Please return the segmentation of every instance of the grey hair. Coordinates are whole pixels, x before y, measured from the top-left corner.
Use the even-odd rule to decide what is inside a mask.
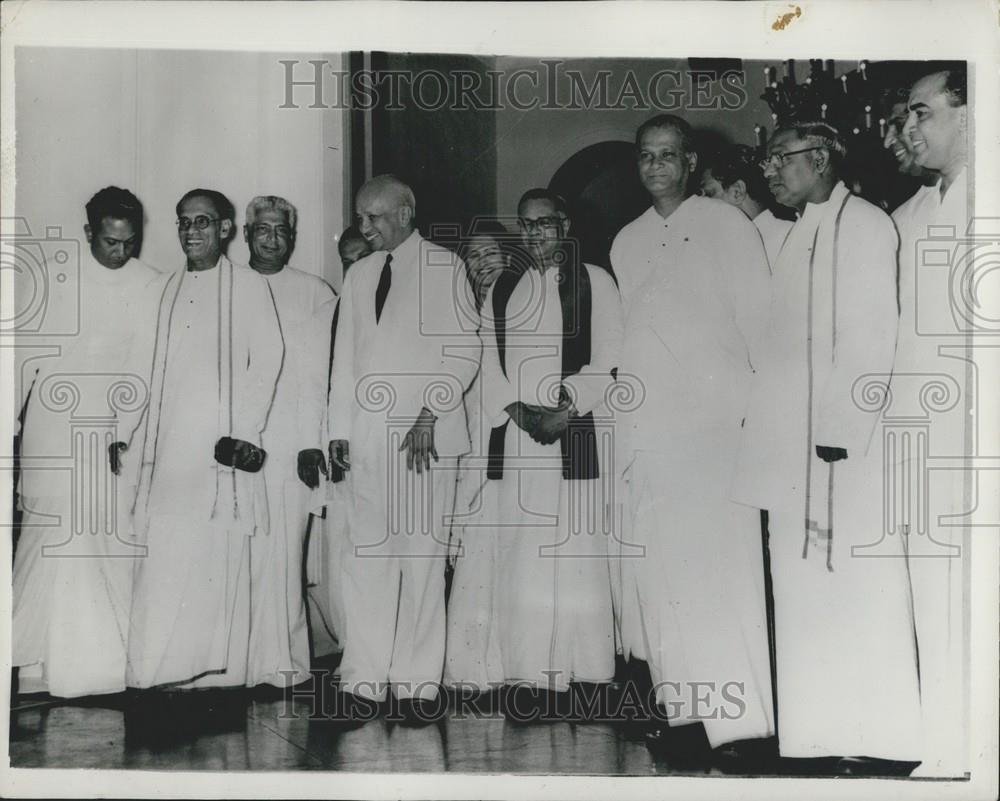
[[[781,127],[778,131],[793,131],[798,138],[827,149],[835,172],[839,173],[847,155],[846,143],[840,133],[834,126],[822,121],[803,121],[790,123]]]
[[[409,207],[413,215],[416,216],[416,201],[414,193],[410,186],[393,174],[381,174],[370,179],[359,189],[358,194],[375,192],[380,194],[384,192],[391,193],[400,205]]]
[[[252,199],[246,208],[246,226],[252,226],[258,213],[263,211],[272,210],[283,212],[286,214],[290,228],[295,231],[297,223],[297,208],[284,198],[277,196],[258,196]]]

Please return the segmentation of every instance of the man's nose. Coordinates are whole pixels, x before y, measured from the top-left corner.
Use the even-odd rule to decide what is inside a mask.
[[[894,124],[890,123],[883,141],[883,146],[885,149],[889,149],[894,145],[897,140]]]
[[[767,162],[763,167],[762,173],[765,177],[769,177],[776,174],[777,170],[772,162]]]
[[[366,234],[372,228],[369,220],[365,217],[361,217],[358,226],[359,230],[362,234]]]
[[[916,112],[910,111],[907,115],[903,128],[903,135],[911,136],[916,127]]]

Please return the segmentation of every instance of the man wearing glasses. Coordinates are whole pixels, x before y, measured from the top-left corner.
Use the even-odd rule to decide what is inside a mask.
[[[147,549],[146,558],[138,560],[129,647],[129,686],[145,689],[170,684],[176,689],[243,686],[246,682],[250,626],[250,536],[268,537],[268,509],[261,469],[267,456],[260,444],[283,358],[281,330],[266,279],[247,267],[231,263],[223,251],[235,227],[233,206],[222,193],[199,188],[186,193],[176,206],[178,238],[186,259],[185,269],[170,275],[158,314],[148,414],[137,431],[142,468],[134,511],[139,540]]]
[[[484,422],[490,427],[488,479],[497,483],[499,519],[489,522],[498,527],[495,614],[504,680],[514,689],[507,698],[507,715],[530,717],[568,711],[570,689],[581,689],[593,703],[594,693],[604,691],[614,675],[614,639],[611,589],[608,578],[608,517],[605,510],[605,473],[613,468],[601,447],[608,432],[608,411],[603,401],[613,386],[621,348],[622,314],[618,290],[607,271],[582,262],[564,200],[547,189],[533,189],[523,194],[518,207],[521,241],[531,260],[504,270],[493,284],[484,302],[482,388]]]
[[[710,757],[707,746],[735,751],[741,741],[766,738],[774,734],[765,619],[759,515],[728,500],[733,456],[737,449],[749,384],[758,360],[755,348],[767,304],[768,262],[759,233],[744,213],[723,201],[691,194],[689,183],[697,164],[691,126],[679,117],[663,114],[641,125],[636,136],[639,177],[653,201],[650,209],[618,233],[611,251],[612,265],[622,287],[626,309],[624,346],[619,381],[640,385],[643,398],[634,409],[618,415],[616,441],[625,504],[622,558],[612,561],[623,655],[633,663],[636,679],[641,681],[647,665],[656,689],[652,710],[671,725],[655,725],[650,743],[698,763]],[[722,696],[728,682],[739,682],[742,714],[726,711]],[[711,688],[707,704],[695,701],[696,689],[706,681]]]
[[[268,455],[263,470],[267,492],[270,527],[269,536],[250,539],[250,560],[252,595],[248,686],[265,683],[284,688],[309,678],[309,638],[302,578],[303,543],[310,509],[323,503],[310,492],[320,486],[320,473],[326,473],[321,426],[326,404],[327,357],[321,344],[310,337],[309,327],[316,310],[335,295],[323,279],[288,265],[295,247],[298,216],[296,208],[283,197],[258,196],[247,205],[243,234],[250,250],[250,267],[265,278],[273,296],[284,342],[285,355],[271,410],[262,436],[263,448]]]
[[[733,498],[768,511],[775,611],[779,748],[782,757],[840,759],[835,770],[847,773],[910,771],[920,755],[920,711],[906,562],[899,536],[885,538],[883,523],[881,397],[870,399],[865,383],[876,379],[883,390],[891,373],[897,328],[896,265],[897,235],[890,219],[878,208],[850,193],[839,177],[846,150],[837,130],[824,123],[792,124],[774,133],[761,167],[778,202],[796,210],[798,217],[774,266],[770,317],[748,409]]]

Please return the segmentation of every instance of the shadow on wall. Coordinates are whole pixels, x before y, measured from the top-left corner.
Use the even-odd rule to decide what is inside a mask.
[[[631,142],[607,141],[588,146],[570,157],[555,173],[548,187],[563,196],[569,204],[573,221],[572,233],[579,240],[584,261],[607,268],[610,264],[608,256],[613,238],[623,226],[641,214],[650,204],[648,196],[638,179],[634,146]]]

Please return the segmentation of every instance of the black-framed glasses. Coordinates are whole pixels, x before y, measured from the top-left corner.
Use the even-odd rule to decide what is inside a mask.
[[[526,218],[522,217],[518,218],[518,223],[521,228],[526,231],[530,231],[542,229],[552,229],[561,226],[564,218],[560,216],[544,216],[534,219]]]
[[[764,159],[759,162],[759,168],[763,171],[770,167],[776,170],[780,169],[786,165],[787,160],[790,156],[807,152],[824,149],[824,146],[815,146],[792,151],[771,153]]]
[[[223,218],[211,218],[205,215],[198,215],[193,218],[181,217],[176,220],[176,224],[180,231],[186,231],[193,227],[198,230],[204,230],[212,223],[218,222]]]

